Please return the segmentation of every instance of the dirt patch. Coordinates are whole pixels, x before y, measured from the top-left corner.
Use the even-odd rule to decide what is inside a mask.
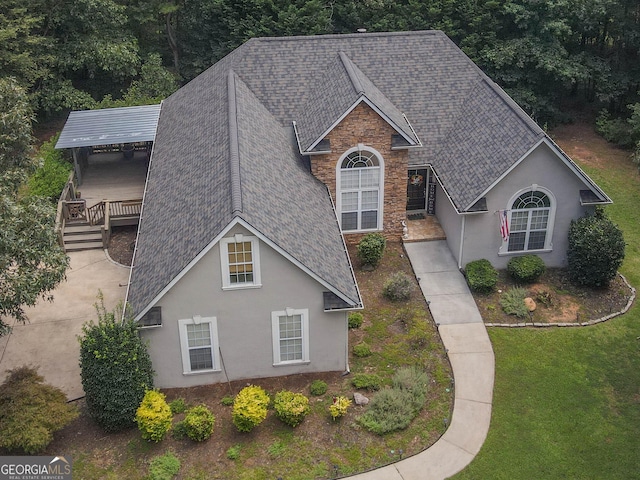
[[[519,285],[504,271],[499,271],[499,278],[496,288],[493,293],[485,295],[474,294],[475,301],[485,322],[503,324],[525,322],[554,323],[564,323],[585,322],[598,319],[615,312],[622,310],[627,303],[631,295],[630,289],[618,275],[607,288],[592,288],[575,286],[569,280],[566,269],[548,269],[538,282],[530,285]],[[536,309],[529,317],[521,318],[504,313],[500,305],[500,298],[513,287],[521,287],[527,289],[527,295],[536,302]]]
[[[109,255],[113,260],[122,265],[131,266],[135,245],[137,230],[137,226],[123,226],[121,227],[112,227],[111,235],[108,248]]]

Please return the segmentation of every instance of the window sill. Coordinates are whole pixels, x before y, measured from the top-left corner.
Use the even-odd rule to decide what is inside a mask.
[[[162,326],[162,324],[158,325],[147,325],[145,326],[141,325],[137,328],[143,330],[147,330],[161,328]]]
[[[382,232],[383,230],[384,229],[374,228],[376,229],[356,230],[342,230],[342,234],[346,235],[349,234],[371,233],[374,232]]]
[[[248,289],[261,288],[263,284],[239,284],[235,285],[226,285],[222,287],[222,290],[239,290]]]
[[[303,360],[301,361],[293,361],[287,362],[275,363],[271,366],[276,367],[296,366],[298,365],[307,365],[311,363],[310,360]]]
[[[498,251],[498,256],[503,257],[501,256],[506,256],[521,255],[530,254],[549,253],[553,251],[552,247],[545,249],[533,250],[511,251]]]
[[[183,375],[189,375],[187,376],[196,375],[218,373],[222,372],[222,370],[220,369],[211,369],[207,370],[189,371],[183,372]]]

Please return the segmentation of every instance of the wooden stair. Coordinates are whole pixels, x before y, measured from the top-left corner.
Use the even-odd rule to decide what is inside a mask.
[[[93,226],[86,222],[79,222],[65,225],[63,235],[63,240],[65,251],[76,251],[92,249],[103,249],[102,232],[102,226],[98,225]]]

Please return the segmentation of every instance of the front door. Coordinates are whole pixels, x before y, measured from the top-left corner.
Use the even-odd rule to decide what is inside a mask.
[[[408,170],[407,201],[407,210],[425,210],[428,172],[427,169]]]

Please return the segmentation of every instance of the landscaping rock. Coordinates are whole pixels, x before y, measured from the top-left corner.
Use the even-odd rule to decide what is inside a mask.
[[[369,402],[369,398],[365,396],[358,392],[354,392],[353,396],[355,405],[367,405]]]
[[[536,310],[536,302],[530,297],[528,297],[524,299],[524,302],[530,312],[532,312]]]

